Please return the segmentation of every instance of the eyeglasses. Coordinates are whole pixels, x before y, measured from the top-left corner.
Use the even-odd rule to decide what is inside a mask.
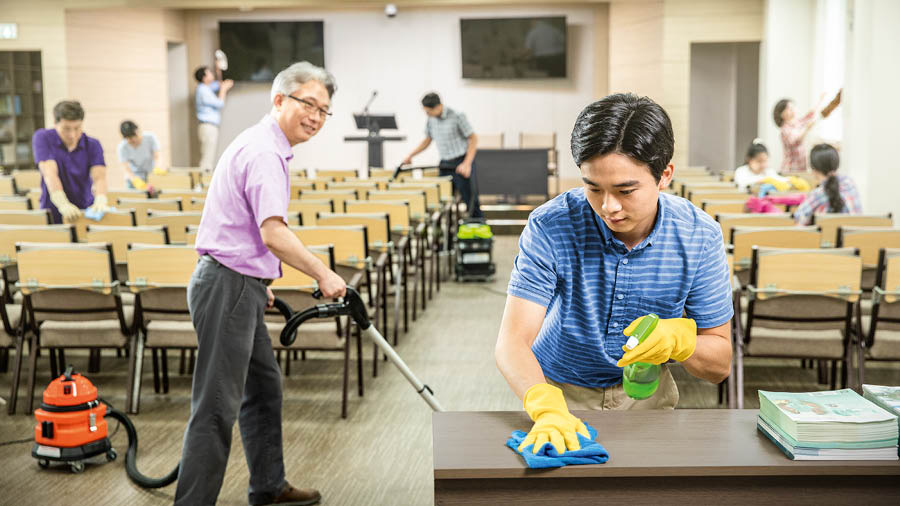
[[[292,95],[285,95],[288,97],[300,103],[302,107],[307,113],[311,113],[314,111],[318,111],[323,119],[324,121],[334,114],[328,110],[318,106],[316,104],[309,101],[305,99],[299,98]]]

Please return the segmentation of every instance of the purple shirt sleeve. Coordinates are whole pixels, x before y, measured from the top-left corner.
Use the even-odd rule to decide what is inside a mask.
[[[102,147],[99,141],[96,139],[88,137],[87,141],[88,161],[88,168],[98,165],[106,166]]]
[[[54,159],[53,157],[53,153],[48,134],[51,131],[46,129],[39,129],[33,136],[33,153],[35,164],[45,161]]]
[[[248,165],[244,189],[244,193],[258,227],[268,218],[276,216],[281,218],[284,223],[288,223],[287,217],[288,199],[289,194],[287,177],[282,167],[282,161],[273,153],[268,153],[258,157]]]

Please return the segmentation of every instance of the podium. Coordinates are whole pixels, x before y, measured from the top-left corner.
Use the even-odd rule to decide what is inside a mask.
[[[385,136],[380,134],[380,129],[397,129],[396,121],[393,115],[371,115],[364,113],[362,114],[353,114],[357,128],[368,130],[368,135],[353,135],[343,137],[346,142],[364,141],[368,143],[368,167],[376,167],[383,168],[383,143],[386,141],[403,141],[407,137],[398,135],[392,136]]]

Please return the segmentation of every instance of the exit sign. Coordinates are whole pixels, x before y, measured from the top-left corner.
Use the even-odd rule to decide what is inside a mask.
[[[0,39],[17,39],[17,23],[0,23]]]

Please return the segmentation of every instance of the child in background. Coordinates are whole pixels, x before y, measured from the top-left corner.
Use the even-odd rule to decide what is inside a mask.
[[[840,161],[838,152],[833,146],[822,143],[813,147],[810,154],[810,163],[819,185],[810,192],[794,214],[795,220],[798,225],[809,225],[814,213],[835,213],[862,214],[862,209],[859,193],[853,181],[848,176],[836,174]]]
[[[775,169],[769,166],[769,157],[767,148],[761,141],[761,139],[754,139],[747,151],[745,165],[737,168],[734,174],[734,182],[740,191],[745,191],[751,186],[758,183],[770,183],[781,191],[785,191],[791,187],[788,179],[779,175]]]

